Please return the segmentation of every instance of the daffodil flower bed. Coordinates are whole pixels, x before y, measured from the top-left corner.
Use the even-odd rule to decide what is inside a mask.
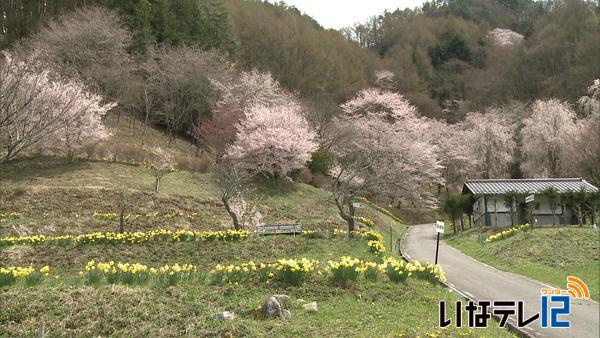
[[[488,243],[507,238],[513,236],[520,231],[522,232],[526,232],[530,229],[530,225],[528,224],[524,224],[517,227],[513,227],[495,234],[490,236],[486,238],[485,242]]]
[[[152,241],[170,241],[174,242],[195,241],[234,241],[246,239],[251,234],[247,231],[237,230],[213,231],[197,231],[160,229],[146,232],[126,232],[122,233],[108,232],[99,232],[74,236],[74,235],[51,236],[37,235],[0,238],[0,247],[15,245],[37,245],[41,244],[58,245],[69,245],[73,243],[78,245],[91,244],[137,244]]]
[[[371,252],[378,256],[382,256],[384,251],[385,251],[385,246],[382,241],[376,241],[372,240],[368,242],[368,248],[369,246]]]
[[[231,264],[227,265],[217,264],[214,269],[210,271],[211,277],[211,284],[220,284],[224,283],[231,284],[238,284],[248,280],[253,273],[258,273],[258,278],[260,282],[265,282],[274,276],[272,270],[275,265],[273,264],[264,264],[266,263],[257,264],[252,261],[235,265]]]
[[[361,273],[361,267],[363,263],[362,261],[356,258],[352,258],[347,256],[343,256],[340,261],[328,261],[328,267],[325,269],[331,273],[331,278],[334,283],[345,284],[350,281],[356,281]]]
[[[294,259],[281,259],[276,262],[275,269],[275,274],[280,281],[293,285],[298,285],[302,284],[315,269],[318,264],[318,261],[302,258],[298,260]]]
[[[0,287],[7,286],[14,284],[17,280],[21,280],[25,281],[26,285],[30,285],[30,286],[38,284],[49,274],[50,268],[49,266],[45,266],[37,270],[33,267],[7,267],[6,268],[0,267]]]
[[[146,283],[151,279],[171,285],[176,284],[179,280],[188,279],[197,271],[196,266],[189,264],[178,265],[177,263],[170,266],[166,265],[158,267],[149,267],[145,265],[137,263],[115,263],[114,261],[104,262],[96,262],[92,260],[86,264],[85,270],[79,273],[87,284],[97,284],[104,280],[111,284],[125,284],[129,285]]]
[[[312,260],[305,258],[299,259],[281,259],[273,263],[262,263],[258,264],[252,261],[235,265],[231,264],[227,265],[218,264],[210,273],[211,277],[210,280],[211,284],[238,284],[249,280],[254,277],[260,282],[264,282],[268,283],[271,280],[276,279],[284,283],[294,285],[300,285],[314,272],[319,263],[318,261]]]
[[[370,228],[372,228],[374,225],[374,221],[368,218],[360,216],[358,216],[354,219],[361,223]]]
[[[11,218],[12,219],[18,219],[22,217],[22,214],[18,212],[0,212],[0,220]]]
[[[446,281],[445,274],[439,265],[435,265],[427,262],[424,267],[419,263],[415,261],[413,262],[406,262],[393,257],[386,257],[381,267],[381,268],[392,282],[398,282],[406,284],[409,277],[413,275],[417,278],[429,281],[429,282]]]
[[[160,215],[159,212],[153,211],[155,212],[151,212],[143,214],[138,213],[134,214],[127,214],[123,216],[124,220],[131,221],[143,219],[152,219],[156,218],[161,217],[168,220],[178,217],[190,219],[196,219],[202,216],[198,213],[194,212],[190,213],[178,212],[170,212]],[[120,216],[120,214],[113,212],[104,213],[98,212],[93,212],[92,217],[104,220],[109,220],[113,221],[118,219]]]

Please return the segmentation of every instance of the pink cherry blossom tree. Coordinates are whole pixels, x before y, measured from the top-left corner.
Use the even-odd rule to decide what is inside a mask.
[[[213,109],[211,118],[198,121],[192,133],[197,142],[205,142],[214,149],[217,159],[221,159],[227,149],[236,139],[236,127],[245,116],[244,111],[250,107],[256,105],[271,106],[284,104],[293,98],[282,89],[277,81],[273,79],[270,73],[261,73],[257,71],[241,72],[240,76],[226,83],[213,80],[213,83],[220,92],[220,98]]]
[[[354,231],[354,209],[351,201],[355,196],[366,195],[390,199],[400,199],[423,205],[431,205],[436,202],[430,192],[429,185],[444,182],[440,175],[441,167],[436,157],[436,148],[423,135],[427,128],[427,120],[417,117],[415,108],[406,101],[400,94],[371,88],[359,92],[356,97],[342,105],[343,114],[337,121],[338,141],[330,148],[335,157],[336,166],[332,172],[334,180],[332,186],[333,198],[341,217],[347,222],[349,231]]]
[[[244,114],[244,118],[236,127],[236,140],[228,149],[225,156],[229,159],[239,163],[241,167],[249,171],[269,175],[275,177],[283,177],[289,174],[292,170],[302,168],[310,158],[311,153],[319,147],[315,141],[316,136],[302,114],[301,107],[293,101],[283,104],[268,106],[260,104],[249,107]]]
[[[527,177],[559,177],[568,174],[569,167],[567,163],[570,153],[573,140],[578,131],[575,119],[575,113],[569,104],[556,99],[536,100],[532,106],[532,116],[525,120],[522,132],[522,148],[524,159],[520,167]]]
[[[512,160],[516,145],[513,139],[513,131],[509,122],[503,118],[498,114],[493,112],[483,113],[474,112],[467,115],[462,124],[465,132],[465,139],[462,141],[468,148],[466,155],[470,157],[469,161],[474,163],[472,174],[476,177],[487,178],[491,178],[506,177],[509,172],[509,167]]]

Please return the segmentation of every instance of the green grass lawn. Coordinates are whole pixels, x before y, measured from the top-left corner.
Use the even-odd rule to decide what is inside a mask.
[[[596,300],[600,299],[600,235],[598,230],[575,227],[539,227],[525,233],[519,232],[515,236],[489,243],[481,244],[477,241],[479,230],[471,230],[459,235],[446,237],[447,242],[464,253],[473,257],[480,261],[501,269],[524,275],[552,285],[556,287],[565,288],[567,275],[577,276],[585,282],[590,290],[592,298]],[[499,229],[489,229],[483,234],[487,236],[496,233]]]
[[[407,285],[391,283],[382,274],[376,283],[360,279],[343,287],[332,283],[326,273],[313,275],[305,284],[295,287],[278,282],[267,284],[253,282],[237,285],[210,285],[206,281],[190,280],[168,287],[152,282],[139,286],[110,285],[105,282],[93,287],[84,284],[77,274],[90,259],[138,262],[154,266],[175,262],[196,264],[199,269],[209,270],[217,263],[233,263],[250,260],[268,262],[278,258],[307,257],[325,262],[347,255],[367,260],[378,260],[367,249],[365,241],[341,236],[330,238],[311,238],[283,236],[257,237],[238,242],[191,242],[187,243],[155,242],[132,245],[90,245],[81,247],[19,246],[0,249],[0,260],[9,265],[52,265],[51,275],[39,285],[28,288],[20,282],[12,286],[0,289],[3,310],[0,314],[0,336],[23,336],[35,334],[40,321],[44,320],[48,336],[85,336],[89,335],[142,336],[152,335],[173,336],[205,336],[209,335],[230,336],[360,336],[364,337],[405,336],[473,336],[500,337],[511,336],[509,331],[497,328],[492,321],[489,329],[481,330],[451,328],[442,330],[437,328],[439,300],[454,302],[457,297],[440,286],[410,278]],[[255,311],[272,294],[287,294],[293,298],[290,306],[292,320],[258,319]],[[239,318],[228,323],[218,320],[214,315],[221,311],[233,311]],[[316,313],[306,312],[297,300],[317,301],[319,309]]]

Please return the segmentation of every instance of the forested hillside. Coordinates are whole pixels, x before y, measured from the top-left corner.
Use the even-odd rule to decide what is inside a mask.
[[[116,116],[128,115],[145,125],[161,127],[171,142],[182,136],[196,145],[196,154],[206,151],[216,161],[253,158],[243,168],[261,166],[258,171],[272,177],[298,176],[298,170],[309,168],[314,174],[333,175],[331,169],[359,169],[361,163],[393,163],[394,173],[382,169],[379,183],[398,176],[396,192],[382,193],[380,186],[367,189],[368,194],[379,194],[390,200],[430,201],[431,192],[444,186],[457,188],[465,178],[565,176],[582,176],[599,183],[600,126],[598,109],[600,68],[600,29],[598,4],[577,0],[554,1],[464,0],[426,2],[421,8],[387,12],[340,31],[324,29],[314,19],[283,3],[233,0],[87,0],[35,1],[13,0],[0,3],[1,45],[7,52],[6,80],[32,75],[52,84],[61,77],[61,86],[84,88],[95,97],[82,97],[98,107],[92,120],[98,130],[74,133],[79,140],[75,143],[72,135],[48,136],[66,125],[45,117],[45,132],[30,129],[26,135],[16,129],[20,122],[10,121],[18,112],[5,118],[6,140],[0,136],[6,161],[35,146],[56,147],[63,143],[69,159],[87,150],[89,158],[103,158],[92,149],[109,135],[100,129],[106,112]],[[282,153],[257,155],[251,144],[273,149],[275,140]],[[395,141],[369,149],[372,138],[386,134]],[[289,135],[295,142],[265,137],[279,134]],[[296,127],[284,129],[274,119]],[[376,176],[371,167],[360,175]],[[365,152],[382,156],[360,158]],[[270,167],[255,162],[268,159]]]
[[[153,44],[198,46],[203,49],[217,48],[228,55],[245,69],[257,69],[271,72],[279,82],[313,100],[339,102],[375,81],[373,70],[386,69],[397,75],[391,86],[409,98],[426,115],[453,119],[440,111],[463,114],[467,111],[514,100],[528,101],[539,98],[550,97],[574,101],[585,93],[584,83],[590,83],[600,73],[598,6],[592,1],[467,0],[431,1],[417,9],[387,12],[339,32],[323,29],[315,20],[284,4],[272,4],[260,1],[220,0],[187,0],[183,1],[151,0],[122,1],[108,0],[73,0],[35,1],[13,0],[0,3],[0,11],[6,14],[0,21],[4,35],[0,47],[7,47],[19,38],[29,36],[47,19],[84,5],[99,4],[118,9],[134,37],[130,49],[143,53]],[[512,46],[498,45],[488,34],[494,28],[510,29],[524,36],[523,42]],[[357,42],[351,44],[343,36]]]

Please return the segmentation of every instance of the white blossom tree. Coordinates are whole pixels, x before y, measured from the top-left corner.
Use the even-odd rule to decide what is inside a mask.
[[[6,53],[5,60],[0,65],[0,143],[5,152],[3,157],[4,161],[14,158],[17,154],[41,141],[50,141],[56,137],[64,138],[68,154],[91,141],[95,142],[106,137],[106,132],[100,121],[100,117],[115,106],[111,103],[104,104],[101,96],[90,93],[80,82],[72,80],[68,81],[52,78],[51,71],[39,63],[33,56],[22,60],[16,60]]]
[[[469,148],[468,153],[471,157],[470,161],[474,162],[473,175],[477,177],[486,178],[494,178],[507,176],[516,145],[513,139],[513,132],[510,124],[498,114],[492,112],[486,113],[482,113],[475,112],[467,115],[462,124],[466,134],[464,141]]]
[[[153,151],[153,158],[151,163],[149,163],[149,167],[154,170],[155,182],[154,188],[155,192],[159,192],[160,188],[160,182],[163,176],[168,173],[172,172],[175,168],[176,163],[172,155],[168,151],[164,149],[159,147]]]
[[[586,116],[578,121],[578,131],[577,136],[574,140],[572,151],[575,170],[583,176],[589,178],[591,182],[597,186],[600,185],[600,89],[600,79],[596,79],[588,89],[589,96],[583,96],[578,101],[579,104]]]
[[[467,177],[474,172],[477,164],[477,160],[472,152],[472,147],[468,140],[469,131],[464,129],[462,124],[449,124],[436,120],[429,120],[426,134],[431,143],[436,146],[436,156],[442,168],[441,172],[447,188],[460,186]]]
[[[428,188],[429,185],[443,182],[439,172],[441,168],[436,157],[436,148],[422,135],[427,128],[427,120],[416,117],[416,109],[405,100],[400,94],[371,88],[359,92],[356,97],[342,105],[343,115],[337,120],[339,139],[331,148],[335,158],[336,165],[332,173],[334,180],[332,187],[333,197],[342,218],[348,223],[349,232],[354,230],[354,209],[352,205],[353,196],[366,195],[405,200],[420,204],[434,205],[434,199]]]
[[[255,105],[246,110],[244,118],[236,127],[236,140],[227,151],[225,156],[229,159],[238,163],[243,168],[249,171],[269,175],[275,177],[283,177],[287,175],[293,170],[302,168],[310,158],[311,153],[319,147],[315,141],[316,136],[303,116],[299,105],[293,102],[273,106]]]
[[[536,100],[532,106],[532,116],[525,120],[522,132],[523,153],[524,159],[520,166],[527,177],[561,177],[568,173],[567,159],[569,158],[573,140],[578,130],[575,118],[575,113],[569,104],[556,99]]]

